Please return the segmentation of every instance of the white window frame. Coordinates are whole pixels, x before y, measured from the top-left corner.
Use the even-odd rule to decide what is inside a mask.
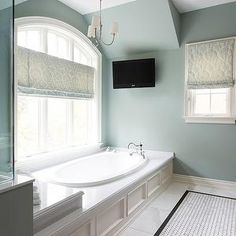
[[[101,114],[102,104],[101,100],[102,96],[102,88],[101,84],[102,76],[102,56],[100,52],[85,35],[78,30],[72,26],[59,20],[51,18],[45,17],[24,17],[15,19],[15,39],[17,38],[17,31],[18,27],[29,27],[35,25],[35,26],[44,25],[55,27],[63,32],[67,32],[75,37],[75,38],[80,40],[80,43],[75,46],[81,46],[81,51],[84,51],[84,48],[86,48],[94,54],[92,56],[97,58],[97,65],[91,65],[96,67],[95,74],[95,98],[94,96],[96,107],[95,106],[96,111],[95,114],[97,114],[97,124],[98,144],[90,146],[74,148],[74,147],[69,150],[70,148],[66,151],[64,149],[63,153],[68,151],[68,155],[71,151],[74,156],[74,154],[78,155],[86,150],[88,153],[90,149],[94,150],[101,146]],[[14,98],[15,108],[14,106],[15,114],[15,119],[14,123],[15,127],[15,133],[14,137],[15,147],[17,146],[17,133],[16,135],[17,129],[17,83],[15,83],[14,94],[15,94]],[[42,159],[46,164],[45,160],[44,155],[49,159],[55,155],[52,151],[52,154],[48,153],[44,154],[37,154],[29,159],[35,159],[36,161]],[[22,158],[20,166],[26,161]],[[71,52],[73,50],[70,50],[70,55],[73,59],[74,56]],[[54,153],[60,153],[62,150],[58,150]],[[67,159],[72,159],[69,155]],[[61,160],[57,157],[59,162]],[[15,40],[16,44],[17,40]],[[55,157],[54,162],[55,164]]]
[[[204,123],[211,124],[209,123],[218,124],[236,124],[236,83],[233,88],[229,88],[228,99],[227,101],[228,105],[227,110],[228,110],[226,115],[209,114],[198,115],[194,115],[193,111],[194,107],[194,99],[193,92],[187,88],[188,68],[188,58],[187,49],[189,45],[204,43],[211,42],[228,39],[232,38],[236,40],[236,37],[227,37],[229,38],[224,38],[206,41],[202,42],[198,42],[190,43],[185,45],[185,78],[184,99],[184,118],[186,123]],[[234,54],[235,61],[234,59],[234,77],[236,80],[236,48]]]

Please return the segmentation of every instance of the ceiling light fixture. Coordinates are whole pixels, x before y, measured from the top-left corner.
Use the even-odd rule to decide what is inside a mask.
[[[112,24],[111,33],[112,37],[112,41],[109,43],[104,42],[102,38],[102,27],[103,29],[102,20],[102,0],[100,0],[100,7],[99,16],[93,16],[92,19],[91,26],[90,24],[88,28],[88,32],[87,36],[91,39],[94,39],[96,44],[96,46],[103,44],[107,46],[109,46],[113,44],[115,40],[116,35],[117,35],[119,30],[119,26],[117,22],[113,22]]]

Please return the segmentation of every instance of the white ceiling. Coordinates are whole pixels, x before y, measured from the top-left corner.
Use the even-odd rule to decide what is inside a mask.
[[[99,5],[100,1],[98,0],[58,0],[60,1],[73,9],[84,15],[89,13],[94,12],[99,10]],[[102,8],[104,9],[120,5],[130,2],[137,1],[135,0],[103,0],[102,3]],[[11,5],[9,0],[0,0],[0,9],[4,9],[10,7]],[[29,1],[27,0],[15,0],[15,3],[16,5],[26,1]],[[37,0],[39,1],[41,0]]]
[[[99,6],[100,2],[99,0],[58,0],[60,1],[77,11],[82,14],[86,14],[97,11],[99,10]],[[103,0],[102,3],[102,9],[108,8],[124,4],[130,2],[137,1],[135,0]]]
[[[192,11],[209,7],[232,2],[236,2],[236,0],[172,0],[174,4],[180,13],[182,13]],[[82,14],[86,14],[100,10],[99,9],[99,0],[58,0],[60,1]],[[112,7],[116,6],[130,2],[137,1],[135,0],[103,0],[102,5],[103,3],[103,9]],[[0,0],[0,9],[3,9],[9,7],[9,0]],[[16,4],[18,4],[28,0],[15,0]]]
[[[172,0],[174,4],[180,13],[182,13],[196,10],[205,8],[222,4],[224,4],[232,2],[236,2],[236,0]]]
[[[209,7],[232,2],[235,2],[236,0],[172,0],[179,12],[182,13],[192,11]],[[60,1],[77,11],[84,15],[89,13],[94,12],[99,10],[99,0],[58,0]],[[124,4],[130,2],[137,1],[135,0],[102,0],[102,7],[103,9],[112,7]],[[17,0],[20,1],[25,1],[23,0]]]

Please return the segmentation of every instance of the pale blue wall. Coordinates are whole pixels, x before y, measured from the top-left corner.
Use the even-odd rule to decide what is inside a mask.
[[[112,90],[111,60],[107,69],[108,76],[106,82],[106,102],[107,108],[106,115],[107,119],[106,136],[107,144],[114,146],[120,146],[125,147],[129,142],[133,141],[137,142],[142,141],[144,144],[144,148],[167,151],[175,151],[177,157],[174,164],[174,173],[236,181],[236,174],[235,170],[236,162],[236,125],[198,124],[186,124],[183,118],[184,96],[184,43],[188,42],[211,39],[236,35],[236,4],[234,3],[189,13],[182,15],[182,48],[178,50],[163,51],[155,52],[150,54],[127,57],[130,58],[157,57],[157,80],[155,88],[132,89]]]
[[[60,20],[73,26],[78,29],[83,33],[86,34],[87,32],[87,24],[82,15],[60,2],[56,0],[31,0],[22,3],[16,6],[15,11],[15,16],[16,18],[29,16],[36,16],[49,17]]]
[[[181,16],[173,3],[172,0],[168,0],[172,18],[174,20],[172,20],[175,27],[174,27],[176,34],[179,44],[180,44],[181,40]]]
[[[102,13],[103,31],[103,38],[105,42],[110,42],[111,38],[110,31],[112,22],[116,20],[119,24],[119,33],[114,44],[108,47],[104,45],[103,49],[107,57],[110,58],[124,56],[129,56],[130,54],[152,52],[153,50],[168,49],[179,49],[179,30],[180,26],[179,21],[179,15],[172,3],[171,0],[138,0],[107,9],[103,9]],[[93,13],[84,16],[89,24],[91,23],[91,19],[93,15],[99,13]]]

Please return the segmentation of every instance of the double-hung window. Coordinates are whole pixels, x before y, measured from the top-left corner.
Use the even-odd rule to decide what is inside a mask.
[[[25,18],[16,22],[17,30],[16,48],[19,48],[23,54],[27,54],[27,72],[16,72],[16,79],[18,80],[16,88],[16,108],[17,155],[18,159],[29,157],[39,154],[62,149],[95,144],[100,143],[100,73],[101,57],[98,51],[75,29],[59,21],[42,18],[32,20]],[[86,71],[93,71],[93,77],[90,84],[84,80],[80,82],[81,69],[84,77],[88,76]],[[27,88],[20,89],[19,83],[24,80],[24,76],[28,79]],[[16,52],[16,58],[19,62],[19,66],[16,70],[21,70],[23,58]],[[39,61],[43,58],[54,65],[45,65]],[[85,89],[90,86],[82,96],[78,89]],[[43,64],[44,68],[39,67]],[[45,91],[43,86],[46,86]]]
[[[215,40],[197,43],[189,44],[186,47],[186,74],[185,97],[185,118],[186,122],[195,123],[219,123],[234,124],[236,119],[235,88],[235,79],[236,57],[235,52],[236,42],[236,38],[227,38],[225,39]]]

